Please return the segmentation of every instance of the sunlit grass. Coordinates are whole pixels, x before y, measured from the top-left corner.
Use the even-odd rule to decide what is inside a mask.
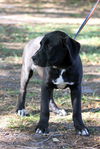
[[[3,27],[0,27],[1,32],[0,34],[0,38],[3,34],[3,38],[1,38],[2,41],[6,39],[4,38],[9,38],[9,42],[13,42],[13,46],[16,42],[24,43],[22,42],[27,42],[32,39],[38,36],[44,35],[45,33],[56,30],[60,30],[65,32],[70,36],[73,38],[76,32],[79,27],[79,25],[73,25],[75,24],[70,25],[66,24],[49,24],[51,23],[47,24],[34,25],[34,27],[30,25],[25,25],[17,27],[13,27],[12,31],[8,26]],[[81,32],[77,38],[77,42],[78,40],[81,44],[81,53],[82,61],[85,63],[96,64],[100,64],[100,38],[100,33],[99,26],[93,26],[87,25]],[[9,62],[10,60],[15,62],[17,63],[21,57],[22,55],[22,50],[13,50],[9,49],[6,45],[1,44],[0,47],[0,52],[2,53],[2,57],[4,54],[5,60]],[[7,30],[11,30],[11,33],[9,34],[5,31]],[[21,59],[20,62],[21,64]],[[14,60],[15,58],[15,61]]]
[[[81,54],[82,62],[83,60],[84,64],[90,64],[94,65],[98,64],[99,66],[100,62],[100,54],[93,53],[89,54],[88,52],[88,54],[84,52]]]
[[[96,37],[91,37],[80,39],[79,42],[84,46],[85,45],[90,46],[90,42],[91,43],[91,47],[92,46],[96,48],[96,47],[100,46],[99,37],[100,36]]]
[[[29,109],[29,111],[34,110],[37,112],[35,114],[31,113],[30,116],[26,117],[22,117],[18,116],[15,114],[3,115],[0,116],[0,128],[10,129],[14,130],[23,131],[34,131],[37,124],[39,120],[40,110],[38,109],[40,106],[40,104],[38,105],[33,104],[33,107],[32,104],[32,100],[31,103],[29,101],[28,106],[26,109]],[[99,100],[100,100],[98,96],[92,95],[93,96],[85,95],[82,98],[82,111],[83,119],[85,122],[86,123],[91,123],[95,125],[99,125],[99,123],[100,105],[98,101]],[[69,111],[69,109],[72,109],[71,104],[71,100],[68,96],[68,100],[65,96],[63,98],[60,92],[59,95],[60,97],[59,97],[56,94],[55,97],[56,97],[55,100],[57,104],[58,105],[62,108],[65,108],[67,110],[67,114],[66,116],[62,116],[56,115],[51,112],[50,115],[50,122],[52,126],[52,122],[57,123],[55,124],[62,123],[73,123],[72,118],[72,110]],[[61,103],[64,102],[64,104]],[[62,130],[64,129],[63,127]],[[57,100],[57,96],[58,98]],[[61,98],[61,102],[60,100]],[[9,109],[8,110],[9,112]]]
[[[23,117],[17,116],[10,118],[10,122],[9,123],[8,128],[16,129],[22,131],[28,131],[26,130],[30,129],[30,127],[32,127],[35,122],[35,126],[39,119],[39,114],[35,114],[33,117],[32,115],[28,117]]]

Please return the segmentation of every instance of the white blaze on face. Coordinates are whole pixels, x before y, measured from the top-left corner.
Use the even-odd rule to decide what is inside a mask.
[[[71,82],[64,82],[64,79],[62,75],[63,75],[63,73],[67,70],[63,69],[62,69],[60,74],[58,78],[57,79],[52,81],[55,85],[57,85],[58,88],[63,88],[61,89],[65,88],[66,85],[73,85],[75,83]]]

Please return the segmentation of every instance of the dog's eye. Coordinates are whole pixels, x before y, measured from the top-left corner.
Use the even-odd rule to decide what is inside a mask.
[[[40,42],[40,46],[42,43],[43,42]]]
[[[47,47],[49,50],[52,49],[52,45],[51,44],[47,44]]]

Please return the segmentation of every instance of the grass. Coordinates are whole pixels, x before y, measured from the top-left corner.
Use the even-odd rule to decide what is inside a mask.
[[[33,123],[34,123],[38,122],[39,118],[39,114],[35,114],[33,117],[32,115],[28,117],[24,117],[16,116],[13,118],[11,118],[9,123],[8,127],[15,130],[16,128],[16,130],[25,131],[30,130],[31,126],[32,128]]]
[[[27,99],[32,102],[29,102],[27,105],[27,109],[29,109],[29,113],[31,113],[32,114],[28,117],[24,117],[16,116],[10,118],[9,121],[9,125],[6,127],[13,129],[13,130],[26,131],[35,131],[31,128],[35,128],[36,124],[39,120],[39,114],[40,114],[39,110],[40,105],[39,103],[35,103],[33,99],[33,101],[29,99],[29,93]],[[83,95],[82,100],[82,107],[83,113],[82,111],[83,118],[86,124],[87,123],[95,123],[99,125],[99,118],[100,110],[98,101],[96,101],[96,99],[98,100],[99,98],[99,96],[93,95]],[[54,116],[54,115],[52,112],[50,115],[50,122],[52,126],[52,122],[57,123],[61,123],[59,122],[66,123],[66,119],[67,121],[67,123],[72,123],[72,111],[71,102],[69,94],[65,96],[65,95],[63,96],[62,92],[58,91],[56,91],[54,95],[55,100],[58,106],[67,110],[67,116],[62,116],[64,117],[58,116]],[[34,97],[33,93],[30,93],[32,99]],[[10,105],[8,110],[14,107]],[[62,127],[61,129],[63,130],[64,128]]]
[[[34,129],[36,125],[39,120],[39,113],[37,114],[33,114],[28,117],[23,117],[15,116],[10,118],[9,121],[9,125],[6,127],[13,129],[13,130],[26,131],[31,131],[31,132],[33,131],[34,133]],[[92,105],[95,104],[94,101],[91,101],[91,104],[87,96],[86,95],[83,99],[82,103],[83,107],[83,118],[85,122],[86,123],[90,123],[99,125],[99,120],[100,108],[96,108],[96,107],[95,105],[93,109]],[[72,113],[73,112],[69,111],[67,116],[63,116],[63,117],[59,116],[55,116],[51,113],[50,120],[51,126],[53,121],[53,123],[66,123],[67,120],[67,123],[72,123]],[[64,107],[66,106],[66,108],[69,108],[69,105],[67,104],[65,104],[65,106],[62,105],[62,107]],[[64,128],[64,127],[62,127],[61,129],[63,132]],[[86,106],[88,106],[87,111],[86,108],[85,110]],[[30,108],[34,108],[33,109],[35,108],[31,107],[31,105],[30,104]],[[89,108],[89,104],[91,108],[90,110]],[[59,105],[58,101],[57,104]]]
[[[42,25],[35,25],[34,27],[30,25],[26,25],[15,27],[17,26],[8,27],[10,26],[1,26],[0,31],[1,29],[0,38],[1,42],[5,40],[5,43],[9,42],[14,44],[15,43],[21,43],[26,42],[38,36],[44,35],[45,33],[56,30],[60,30],[65,32],[71,36],[73,38],[76,31],[79,27],[78,25],[70,25],[70,26],[65,24],[61,25],[62,24],[44,24]],[[91,26],[87,25],[80,34],[77,38],[77,39],[81,44],[81,55],[83,63],[87,64],[88,63],[92,63],[99,64],[100,62],[100,48],[99,35],[100,33],[99,26]],[[4,45],[1,43],[0,48],[0,52],[2,55],[2,57],[11,57],[9,58],[15,57],[15,59],[21,56],[22,54],[22,49],[18,50],[14,49],[11,51],[11,49],[6,46],[6,44]],[[10,31],[10,35],[9,33]],[[3,34],[3,38],[2,36]],[[7,31],[9,32],[6,32]]]

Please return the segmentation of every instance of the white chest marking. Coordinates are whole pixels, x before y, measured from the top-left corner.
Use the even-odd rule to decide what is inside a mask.
[[[52,82],[56,85],[57,85],[58,88],[63,88],[61,89],[65,88],[66,85],[73,85],[75,83],[73,82],[64,82],[64,80],[62,76],[62,74],[67,70],[63,69],[62,68],[61,74],[60,72],[59,78],[55,79],[57,80],[52,80]]]

